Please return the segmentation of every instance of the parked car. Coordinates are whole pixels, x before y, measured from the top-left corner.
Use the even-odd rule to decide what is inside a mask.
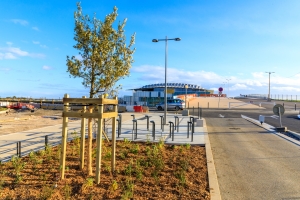
[[[184,106],[185,106],[185,102],[183,100],[179,99],[169,99],[171,100],[167,100],[167,110],[174,110],[178,111],[179,110],[183,110]],[[164,110],[164,102],[162,102],[158,104],[157,103],[156,108],[159,110]]]

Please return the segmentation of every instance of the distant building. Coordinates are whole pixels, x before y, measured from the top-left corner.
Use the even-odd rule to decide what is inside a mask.
[[[124,104],[125,103],[128,105],[144,105],[153,106],[158,103],[164,101],[164,94],[165,84],[163,83],[159,83],[161,84],[156,84],[146,85],[140,88],[132,89],[134,95],[130,96],[124,96],[122,99]],[[202,94],[213,94],[214,91],[205,89],[200,86],[194,84],[174,83],[167,83],[167,99],[172,99],[178,95],[182,95],[189,94],[196,94],[196,96],[200,96]],[[188,89],[186,90],[184,85],[188,85]]]

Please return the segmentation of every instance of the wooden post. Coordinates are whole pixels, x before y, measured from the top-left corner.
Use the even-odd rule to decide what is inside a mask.
[[[96,184],[99,184],[100,182],[101,163],[102,145],[102,133],[103,125],[102,121],[103,121],[102,115],[103,111],[103,104],[99,105],[98,106],[98,112],[100,117],[98,118],[98,122],[97,139],[97,149],[96,166]],[[102,94],[100,98],[102,98],[103,100],[104,96]]]
[[[88,121],[88,148],[87,165],[87,169],[88,175],[92,175],[93,172],[92,171],[92,142],[93,137],[92,134],[92,118],[89,118]],[[89,113],[92,113],[93,111],[93,107],[91,104],[89,107]]]
[[[85,132],[86,120],[84,116],[82,119],[81,117],[81,134],[80,151],[80,169],[82,170],[84,167],[84,158],[85,142]],[[82,110],[83,114],[86,112],[86,106],[83,106]],[[82,96],[83,99],[87,98],[85,97],[87,96]]]
[[[115,170],[115,165],[116,149],[116,117],[113,117],[112,120],[112,154],[111,167],[113,173]],[[117,113],[118,111],[117,105],[113,105],[113,112]],[[117,97],[113,98],[116,100],[117,100]]]
[[[61,146],[62,144],[61,151],[60,163],[61,175],[61,180],[64,179],[65,168],[66,150],[67,139],[68,127],[68,117],[64,117],[63,115],[63,119],[62,136],[62,141]],[[69,103],[65,103],[67,104],[64,104],[64,108],[63,111],[64,113],[68,111],[68,109]],[[69,98],[69,95],[65,93],[64,98]]]

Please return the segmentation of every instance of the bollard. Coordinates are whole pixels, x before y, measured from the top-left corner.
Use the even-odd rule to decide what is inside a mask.
[[[295,104],[295,112],[296,110],[296,102]]]
[[[149,117],[150,116],[146,115],[145,116],[147,120],[147,131],[149,131]]]
[[[160,115],[161,119],[161,127],[162,133],[164,131],[163,120],[164,120],[164,116],[162,115]]]
[[[45,138],[45,150],[47,150],[48,142],[48,135],[46,135]]]
[[[155,122],[154,121],[150,121],[152,124],[152,132],[153,142],[155,139]]]

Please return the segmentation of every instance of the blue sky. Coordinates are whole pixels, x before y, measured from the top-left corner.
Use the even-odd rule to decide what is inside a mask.
[[[118,21],[123,21],[124,17],[128,19],[125,29],[128,41],[131,34],[136,33],[136,41],[134,46],[136,50],[130,76],[118,82],[124,87],[120,92],[120,96],[132,94],[129,89],[140,87],[149,84],[164,82],[165,55],[165,42],[154,43],[150,41],[155,38],[159,39],[181,37],[181,42],[168,41],[168,82],[174,82],[196,84],[208,89],[216,89],[221,86],[225,88],[224,93],[228,93],[228,88],[231,97],[241,94],[268,94],[268,72],[275,72],[271,77],[271,94],[286,94],[293,95],[300,94],[300,1],[294,0],[239,1],[221,0],[183,0],[163,1],[154,0],[148,1],[110,0],[92,1],[82,0],[81,5],[84,13],[93,16],[95,12],[97,18],[103,20],[106,15],[112,12],[114,6],[118,7]],[[0,92],[0,97],[13,96],[60,98],[67,92],[72,97],[88,96],[88,90],[83,87],[80,79],[70,78],[67,72],[66,56],[78,55],[78,51],[73,48],[74,43],[74,13],[77,1],[69,0],[60,1],[56,0],[47,1],[27,0],[3,0],[0,4],[0,72],[1,87]]]

